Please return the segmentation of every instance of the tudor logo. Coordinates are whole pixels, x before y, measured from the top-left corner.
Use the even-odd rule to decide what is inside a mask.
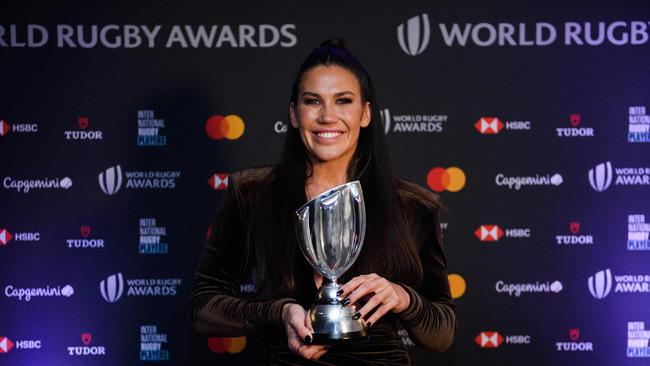
[[[607,161],[608,162],[598,164],[595,168],[589,169],[588,176],[591,187],[595,190],[599,192],[605,191],[611,184],[613,176],[611,162]]]
[[[79,117],[78,120],[79,127],[82,129],[86,129],[88,126],[89,121],[88,117]]]
[[[211,187],[216,190],[223,190],[227,189],[228,183],[228,173],[216,173],[211,176],[208,182],[210,186]]]
[[[588,281],[588,287],[591,294],[594,298],[601,299],[605,298],[610,292],[612,287],[612,275],[610,269],[598,271],[594,276],[589,276]]]
[[[118,192],[121,188],[123,179],[122,174],[121,166],[117,165],[106,169],[106,170],[98,175],[99,184],[101,189],[104,193],[108,195],[112,195]]]
[[[92,334],[90,333],[82,333],[81,336],[82,343],[87,346],[91,343],[92,338]]]
[[[476,229],[474,233],[476,237],[480,240],[484,242],[495,242],[499,240],[503,236],[504,232],[498,225],[482,225]]]
[[[80,229],[80,233],[82,237],[87,238],[88,238],[91,232],[91,227],[89,226],[81,226]]]
[[[571,341],[576,342],[580,337],[580,329],[576,328],[569,330],[569,334]]]
[[[0,228],[0,245],[5,245],[11,241],[13,237],[11,233],[7,230],[2,228]]]
[[[570,232],[575,235],[579,233],[580,229],[580,223],[576,221],[572,222],[570,222],[569,229],[570,227]]]
[[[422,15],[412,17],[407,20],[406,25],[403,23],[397,27],[397,35],[400,46],[403,51],[409,55],[414,56],[421,54],[427,48],[430,38],[430,26],[429,19],[427,14],[420,14]]]
[[[504,339],[498,332],[492,331],[484,331],[475,337],[475,342],[482,348],[497,348],[503,343]]]
[[[483,117],[476,122],[474,126],[481,134],[496,134],[500,132],[504,127],[503,122],[499,118],[493,117]]]
[[[0,120],[0,136],[4,136],[5,135],[9,132],[10,128],[10,127],[9,123],[3,120]]]
[[[121,272],[110,276],[100,282],[100,290],[101,294],[105,301],[111,303],[115,302],[119,300],[123,293],[124,287],[124,280]]]

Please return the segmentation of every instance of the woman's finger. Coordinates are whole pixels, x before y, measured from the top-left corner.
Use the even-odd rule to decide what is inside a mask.
[[[345,298],[347,296],[361,285],[369,281],[380,277],[374,273],[370,273],[372,274],[356,276],[341,287],[338,295]]]

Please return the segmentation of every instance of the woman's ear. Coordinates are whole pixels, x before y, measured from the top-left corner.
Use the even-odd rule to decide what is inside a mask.
[[[371,115],[372,109],[371,108],[370,102],[366,102],[363,108],[363,109],[360,126],[363,127],[367,127],[369,124],[371,120]]]
[[[298,124],[296,112],[296,107],[294,103],[292,102],[291,101],[289,108],[290,116],[290,120],[291,124],[294,128],[298,128]]]

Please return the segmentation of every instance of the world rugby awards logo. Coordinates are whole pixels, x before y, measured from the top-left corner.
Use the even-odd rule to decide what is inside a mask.
[[[596,167],[589,170],[588,175],[589,180],[591,187],[595,190],[599,192],[605,191],[611,185],[613,176],[611,162],[607,161],[607,162],[599,164]]]
[[[118,166],[111,167],[102,172],[98,176],[99,184],[101,189],[104,193],[108,195],[112,195],[116,193],[120,190],[122,183],[122,171],[120,165],[116,165]]]
[[[594,276],[589,276],[588,280],[588,284],[589,290],[592,296],[598,299],[603,299],[610,293],[612,285],[612,277],[610,269],[598,271]]]
[[[118,301],[121,297],[123,293],[124,287],[124,280],[121,272],[110,276],[100,282],[100,291],[105,301],[112,303]]]
[[[409,55],[414,56],[421,54],[426,48],[430,39],[430,28],[429,19],[427,14],[420,14],[422,15],[412,17],[406,21],[406,30],[404,22],[397,27],[397,34],[399,43],[403,51]]]
[[[385,108],[380,111],[381,120],[382,120],[384,126],[385,134],[388,134],[390,130],[391,121],[391,117],[389,109]]]

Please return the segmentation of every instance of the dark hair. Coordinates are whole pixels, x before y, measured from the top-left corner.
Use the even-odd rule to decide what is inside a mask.
[[[397,180],[386,141],[372,82],[366,70],[340,39],[332,39],[324,42],[310,53],[300,66],[294,80],[291,95],[291,102],[296,103],[303,75],[312,68],[322,65],[342,67],[355,75],[359,83],[363,103],[369,102],[371,107],[371,120],[368,127],[361,128],[358,143],[347,172],[348,180],[360,180],[363,189],[367,215],[367,227],[364,247],[354,266],[344,275],[342,280],[360,274],[375,272],[391,280],[416,285],[422,280],[423,269],[409,230],[402,203],[397,192]],[[297,128],[289,128],[280,160],[271,173],[270,197],[275,197],[275,208],[264,215],[278,215],[274,223],[268,226],[270,238],[263,240],[264,244],[256,243],[256,263],[257,281],[276,294],[295,294],[298,273],[312,281],[311,269],[297,247],[293,220],[295,210],[305,202],[305,183],[311,173],[310,160],[306,149],[302,142]],[[285,238],[285,245],[281,248],[270,246],[278,242],[278,238]],[[301,256],[297,262],[296,255]]]

